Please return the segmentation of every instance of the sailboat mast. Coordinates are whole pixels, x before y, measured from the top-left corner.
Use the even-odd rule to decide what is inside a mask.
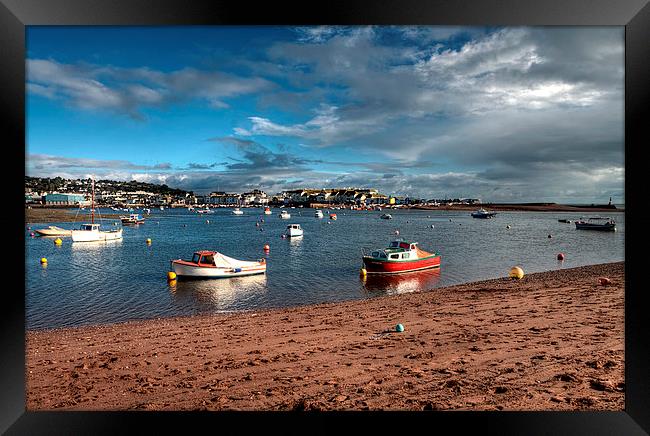
[[[94,224],[94,179],[90,179],[92,180],[92,184],[91,203],[91,223]]]

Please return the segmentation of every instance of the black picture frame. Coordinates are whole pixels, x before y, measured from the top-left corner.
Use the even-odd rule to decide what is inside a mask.
[[[4,109],[5,169],[9,174],[4,200],[12,212],[1,219],[13,230],[4,236],[11,241],[5,247],[6,274],[19,278],[25,267],[15,254],[25,250],[23,191],[25,144],[25,25],[93,25],[352,24],[536,25],[608,25],[625,26],[625,202],[626,227],[625,250],[625,379],[626,383],[625,412],[357,412],[345,413],[197,412],[179,413],[145,412],[26,412],[25,407],[25,295],[5,277],[0,331],[1,381],[0,431],[10,434],[131,434],[135,428],[152,434],[175,426],[185,429],[204,426],[211,431],[242,434],[259,429],[265,431],[276,429],[283,433],[353,432],[349,424],[358,424],[365,433],[376,430],[406,430],[421,427],[436,433],[443,429],[457,433],[470,429],[490,434],[646,434],[650,432],[648,367],[650,334],[644,301],[644,254],[648,239],[645,225],[648,221],[643,203],[644,173],[644,149],[650,142],[645,114],[650,98],[650,6],[647,0],[560,0],[544,1],[490,0],[472,1],[414,0],[336,1],[319,4],[279,2],[253,3],[217,0],[210,1],[176,0],[0,0],[0,100]]]

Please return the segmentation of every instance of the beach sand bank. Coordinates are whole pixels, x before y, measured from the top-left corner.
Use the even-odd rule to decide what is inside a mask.
[[[528,274],[522,279],[497,279],[408,294],[355,301],[233,314],[139,321],[112,325],[27,332],[26,357],[26,384],[27,410],[420,410],[624,410],[624,262]],[[600,286],[598,277],[609,277],[612,283]],[[396,323],[404,324],[405,332],[394,332]]]
[[[79,222],[87,220],[90,221],[90,212],[87,210],[80,212],[78,208],[33,208],[29,209],[25,209],[25,224],[41,223],[64,222]],[[120,215],[118,214],[102,214],[100,218],[113,219],[111,220],[119,219]],[[100,215],[96,213],[95,220],[99,223]],[[129,215],[126,212],[124,214]]]

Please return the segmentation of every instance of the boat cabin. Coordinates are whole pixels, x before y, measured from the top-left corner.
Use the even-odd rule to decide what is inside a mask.
[[[410,243],[405,241],[395,240],[397,241],[392,241],[389,247],[390,248],[397,248],[407,250],[415,250],[416,248],[416,244],[418,243]]]
[[[99,224],[83,224],[80,226],[80,230],[89,231],[98,231],[99,229]]]
[[[211,251],[200,251],[194,253],[193,257],[191,262],[200,265],[211,266],[215,266],[215,260],[214,258],[215,252]]]
[[[290,229],[300,230],[301,228],[300,224],[291,224],[287,226],[288,231]]]
[[[417,253],[411,253],[416,250],[417,243],[413,243],[397,240],[391,242],[388,248],[381,250],[376,250],[371,253],[371,257],[381,259],[402,260],[418,258]]]

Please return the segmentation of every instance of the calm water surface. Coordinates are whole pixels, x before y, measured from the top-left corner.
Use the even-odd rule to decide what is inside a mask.
[[[26,325],[28,329],[42,329],[206,313],[218,313],[368,298],[506,276],[512,265],[519,265],[528,273],[624,260],[625,221],[623,212],[606,213],[617,221],[617,232],[578,231],[573,224],[558,223],[559,218],[574,220],[582,215],[572,212],[501,212],[492,220],[473,219],[468,212],[399,210],[390,212],[394,220],[379,219],[382,212],[336,210],[338,221],[314,218],[314,209],[289,209],[291,220],[283,220],[278,217],[280,209],[273,209],[273,215],[262,215],[262,209],[243,209],[246,215],[234,216],[229,209],[219,209],[213,214],[196,214],[183,209],[153,210],[143,225],[124,228],[124,240],[96,243],[74,243],[66,236],[61,246],[56,246],[51,237],[32,237],[26,229]],[[365,281],[360,278],[361,250],[385,247],[395,236],[396,229],[404,239],[419,242],[420,248],[442,254],[441,269],[387,277],[368,276]],[[170,287],[166,279],[172,258],[190,259],[194,250],[212,249],[241,260],[268,259],[267,275],[215,280],[181,281]],[[305,233],[302,238],[284,239],[280,237],[288,223],[300,223]],[[69,229],[78,226],[69,222],[31,224],[32,229],[52,224]],[[101,226],[104,230],[120,225],[119,220],[104,219]],[[555,259],[559,252],[566,254],[563,263]],[[268,255],[263,252],[264,243],[271,245]],[[48,258],[47,267],[40,264],[40,257]],[[258,228],[255,224],[261,218],[265,220]],[[144,243],[148,237],[152,239],[151,246]],[[101,214],[116,213],[102,209]]]

